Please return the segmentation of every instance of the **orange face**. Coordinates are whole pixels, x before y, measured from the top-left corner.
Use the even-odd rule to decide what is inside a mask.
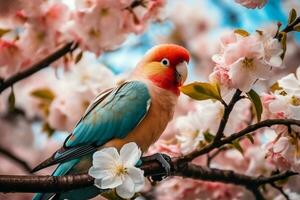
[[[145,76],[155,84],[160,87],[171,91],[179,95],[179,87],[183,84],[187,77],[187,64],[190,58],[189,52],[184,48],[180,46],[173,44],[163,44],[154,47],[148,51],[144,58],[138,65],[138,69],[140,73]]]

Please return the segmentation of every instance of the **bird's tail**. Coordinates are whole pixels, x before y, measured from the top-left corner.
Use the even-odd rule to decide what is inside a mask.
[[[59,165],[58,166],[53,173],[52,176],[62,176],[68,174],[72,169],[79,161],[79,159],[75,159],[65,163],[63,163]],[[52,199],[53,196],[55,196],[55,193],[37,193],[33,196],[32,200],[47,200]]]

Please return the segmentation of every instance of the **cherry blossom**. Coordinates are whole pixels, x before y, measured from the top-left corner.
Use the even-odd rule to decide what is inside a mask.
[[[297,77],[296,78],[295,74],[290,74],[278,80],[278,84],[280,88],[273,93],[273,99],[270,99],[268,105],[268,109],[273,113],[279,115],[282,113],[286,119],[287,118],[300,119],[299,94],[299,89],[300,87],[298,78],[299,76],[300,69],[298,68],[296,73]]]
[[[210,79],[218,83],[222,86],[222,84],[228,88],[232,87],[247,92],[249,91],[256,80],[269,78],[268,77],[271,67],[279,67],[282,63],[281,55],[283,51],[280,43],[269,34],[261,32],[248,36],[244,36],[237,33],[226,33],[221,39],[221,45],[222,49],[220,54],[215,54],[212,58],[216,65],[213,73],[211,74]]]
[[[253,9],[257,8],[261,8],[266,4],[268,0],[236,0],[234,1],[248,8],[252,8]]]
[[[129,143],[124,145],[121,149],[119,154],[115,148],[111,147],[102,149],[93,154],[93,165],[89,171],[89,175],[95,178],[95,185],[101,189],[116,188],[116,191],[119,196],[127,199],[133,197],[135,193],[141,190],[145,184],[144,180],[143,171],[135,166],[139,160],[141,156],[141,151],[135,143]]]
[[[23,62],[23,58],[24,58],[23,52],[16,43],[17,42],[11,41],[5,41],[7,40],[0,39],[0,77],[4,78],[8,77],[12,74],[18,71],[21,67]]]
[[[269,155],[272,163],[280,170],[287,170],[291,169],[292,166],[294,161],[295,151],[296,150],[294,145],[292,145],[289,138],[285,137],[281,137],[278,141],[273,142],[273,147],[272,145],[269,149]]]

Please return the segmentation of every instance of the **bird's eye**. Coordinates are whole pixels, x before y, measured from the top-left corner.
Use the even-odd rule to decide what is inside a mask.
[[[161,65],[162,64],[166,66],[170,66],[168,65],[170,64],[168,59],[167,58],[163,58],[161,61]]]

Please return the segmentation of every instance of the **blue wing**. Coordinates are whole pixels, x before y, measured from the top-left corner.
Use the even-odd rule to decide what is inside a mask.
[[[148,111],[151,99],[147,86],[143,83],[139,81],[133,81],[129,82],[126,82],[114,89],[106,91],[98,96],[95,100],[93,104],[90,105],[82,119],[78,122],[71,135],[66,140],[63,148],[58,151],[51,157],[32,170],[37,171],[48,166],[69,161],[70,160],[84,156],[97,150],[97,148],[114,138],[123,138],[138,125],[140,121],[144,118]]]

